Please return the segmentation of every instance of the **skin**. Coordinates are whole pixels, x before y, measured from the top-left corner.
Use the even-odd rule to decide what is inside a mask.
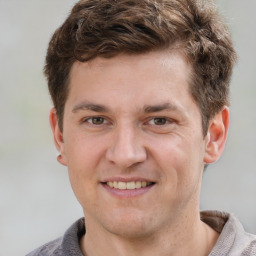
[[[75,194],[83,209],[86,222],[86,234],[81,241],[81,249],[85,255],[93,256],[106,255],[122,256],[135,255],[208,255],[218,238],[218,234],[200,220],[199,205],[200,188],[204,165],[216,161],[222,153],[225,144],[229,119],[228,107],[224,107],[210,122],[207,135],[203,137],[200,112],[189,92],[189,80],[191,67],[182,54],[165,50],[139,55],[119,55],[110,59],[96,58],[87,63],[74,62],[70,75],[70,91],[65,105],[63,131],[59,129],[55,110],[51,109],[50,120],[56,146],[60,153],[59,162],[68,167],[70,181]],[[116,193],[117,189],[110,189],[104,182],[115,180],[120,181],[145,180],[154,184],[145,189],[137,190],[131,194],[128,190]]]

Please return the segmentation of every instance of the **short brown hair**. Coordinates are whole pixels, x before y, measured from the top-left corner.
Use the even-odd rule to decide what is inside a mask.
[[[64,107],[68,94],[70,69],[75,61],[85,62],[99,56],[107,58],[123,53],[132,54],[138,54],[156,50],[167,49],[175,45],[179,46],[192,66],[193,72],[190,87],[191,94],[201,111],[203,131],[206,135],[209,120],[225,106],[229,104],[229,84],[233,66],[236,59],[236,55],[232,45],[232,41],[229,33],[213,2],[208,0],[80,0],[73,8],[70,14],[61,27],[56,30],[49,44],[46,58],[45,73],[48,80],[48,86],[58,118],[60,129],[63,129],[63,121]]]

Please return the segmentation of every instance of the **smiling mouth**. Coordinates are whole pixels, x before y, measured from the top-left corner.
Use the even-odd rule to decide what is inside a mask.
[[[154,184],[153,182],[139,181],[124,182],[118,181],[110,181],[105,183],[108,187],[117,189],[122,190],[132,190],[144,188],[150,186]]]

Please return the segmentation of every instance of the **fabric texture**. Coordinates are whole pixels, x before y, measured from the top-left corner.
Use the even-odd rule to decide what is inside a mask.
[[[48,243],[42,246],[28,254],[25,256],[83,256],[83,255],[80,249],[80,245],[79,243],[80,239],[85,233],[85,225],[84,218],[80,218],[82,219],[77,220],[65,233],[63,237],[59,238]]]
[[[241,224],[234,215],[228,213],[216,211],[202,211],[201,214],[201,220],[210,226],[215,230],[220,233],[220,235],[215,246],[209,255],[210,256],[256,256],[256,235],[250,234],[245,232]],[[48,243],[42,246],[28,254],[25,256],[83,256],[82,252],[81,252],[79,243],[80,239],[85,233],[85,226],[84,217],[78,220],[65,232],[64,236]]]
[[[238,220],[234,215],[223,212],[213,211],[206,211],[201,213],[201,220],[210,226],[215,230],[220,233],[220,235],[215,246],[209,255],[210,256],[256,256],[256,235],[250,234],[246,232],[241,224]]]

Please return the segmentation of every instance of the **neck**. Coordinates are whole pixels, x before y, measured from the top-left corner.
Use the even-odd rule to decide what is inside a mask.
[[[146,237],[139,237],[133,238],[121,237],[114,234],[103,232],[95,234],[95,225],[88,225],[93,222],[88,221],[86,227],[86,234],[81,241],[81,248],[84,255],[89,256],[101,256],[104,251],[104,255],[123,256],[130,256],[137,255],[144,256],[163,255],[182,256],[191,255],[200,256],[209,255],[209,254],[216,242],[219,234],[200,220],[200,212],[196,210],[194,214],[184,215],[179,215],[178,221],[172,222],[176,225],[168,225],[163,229],[156,232],[152,232],[152,234]]]

